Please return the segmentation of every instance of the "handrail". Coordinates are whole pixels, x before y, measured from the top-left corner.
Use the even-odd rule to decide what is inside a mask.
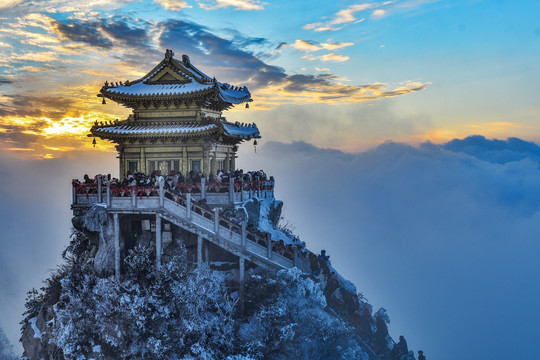
[[[272,252],[275,252],[291,260],[294,260],[294,255],[293,244],[290,248],[282,244],[277,241],[271,240],[272,248]],[[191,201],[191,210],[196,213],[210,220],[214,221],[214,212],[210,211],[199,205]],[[228,226],[228,230],[233,231],[239,234],[243,233],[242,232],[242,225],[235,222],[225,216],[221,215],[219,218],[221,227],[221,222],[225,222]],[[246,230],[246,235],[251,235],[252,239],[248,236],[245,237],[255,243],[260,244],[262,241],[266,246],[267,240],[263,237],[253,232]],[[173,195],[179,196],[168,190],[167,189],[166,193],[175,196]]]
[[[101,190],[104,194],[109,189],[111,197],[132,197],[134,202],[134,196],[138,197],[142,200],[143,196],[148,197],[155,197],[159,196],[159,189],[152,187],[146,187],[133,185],[133,186],[118,187],[102,186]],[[220,226],[232,232],[233,231],[251,242],[261,246],[268,246],[268,241],[265,237],[244,228],[245,227],[222,215],[219,215],[219,226]],[[271,253],[275,253],[294,261],[294,251],[295,245],[290,245],[286,246],[274,240],[270,239],[271,243],[270,249]],[[99,188],[94,184],[83,184],[73,181],[73,187],[78,195],[85,195],[88,199],[90,194],[97,194]],[[192,213],[196,213],[210,221],[215,221],[215,213],[198,204],[190,200],[190,209]],[[188,202],[184,194],[175,192],[168,189],[164,191],[168,199],[175,202],[179,206],[186,208]],[[244,230],[245,235],[242,234]]]

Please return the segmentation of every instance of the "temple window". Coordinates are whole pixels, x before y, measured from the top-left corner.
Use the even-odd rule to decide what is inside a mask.
[[[192,160],[191,163],[191,170],[193,170],[195,172],[201,171],[201,160]]]
[[[137,172],[138,170],[138,161],[128,161],[128,170],[133,174]]]

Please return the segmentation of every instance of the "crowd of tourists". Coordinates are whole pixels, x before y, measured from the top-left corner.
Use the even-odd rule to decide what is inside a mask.
[[[78,180],[73,180],[73,185],[79,193],[96,193],[98,183],[101,178],[102,186],[104,187],[108,181],[114,196],[121,196],[130,193],[132,188],[137,187],[141,189],[138,193],[143,191],[147,195],[156,193],[160,183],[162,182],[165,189],[177,193],[196,192],[201,192],[202,181],[205,179],[205,192],[228,192],[230,188],[231,182],[233,182],[235,192],[254,190],[273,190],[275,182],[272,176],[268,177],[263,170],[245,172],[241,169],[236,170],[218,170],[215,174],[211,174],[207,176],[200,171],[191,171],[185,176],[179,171],[171,170],[168,175],[162,175],[157,169],[149,175],[139,172],[132,173],[128,171],[123,179],[111,178],[110,174],[100,177],[97,175],[91,179],[86,173],[82,182]]]

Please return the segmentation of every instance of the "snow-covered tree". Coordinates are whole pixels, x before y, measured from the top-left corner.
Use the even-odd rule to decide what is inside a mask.
[[[84,359],[88,358],[103,359],[158,359],[221,358],[232,351],[233,325],[232,315],[235,303],[228,296],[223,278],[220,274],[207,270],[194,270],[189,268],[184,249],[169,260],[156,275],[150,248],[139,245],[125,258],[125,273],[122,281],[117,281],[112,277],[101,278],[94,273],[91,266],[75,266],[62,281],[62,294],[58,303],[54,306],[55,320],[52,326],[53,334],[52,342],[62,350],[66,359]]]
[[[247,317],[247,321],[240,327],[239,338],[252,355],[265,359],[349,359],[367,359],[368,357],[355,339],[355,335],[352,328],[345,323],[331,310],[327,307],[325,296],[319,285],[307,278],[296,268],[283,270],[274,275],[268,274],[252,274],[246,281],[245,293]]]
[[[0,328],[0,360],[13,360],[17,359],[17,358],[13,352],[13,347],[6,336],[3,330],[3,329]]]

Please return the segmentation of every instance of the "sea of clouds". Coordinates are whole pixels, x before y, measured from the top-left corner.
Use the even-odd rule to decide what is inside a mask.
[[[519,139],[491,140],[476,136],[439,145],[426,142],[418,147],[389,142],[359,154],[347,154],[336,150],[322,149],[303,142],[284,143],[268,142],[254,153],[251,146],[242,146],[237,165],[246,169],[262,169],[276,177],[276,197],[285,201],[284,217],[295,225],[295,231],[312,251],[327,250],[335,267],[365,295],[375,308],[386,307],[391,318],[390,331],[394,339],[404,334],[413,350],[423,349],[429,359],[527,359],[536,357],[536,340],[540,334],[535,324],[540,321],[540,313],[535,310],[540,297],[540,268],[536,265],[540,247],[540,146]],[[13,343],[17,341],[25,291],[39,284],[60,261],[60,255],[69,239],[70,217],[70,182],[72,178],[116,171],[116,159],[112,153],[85,153],[62,159],[27,161],[0,155],[0,225],[2,229],[0,259],[0,325]]]

